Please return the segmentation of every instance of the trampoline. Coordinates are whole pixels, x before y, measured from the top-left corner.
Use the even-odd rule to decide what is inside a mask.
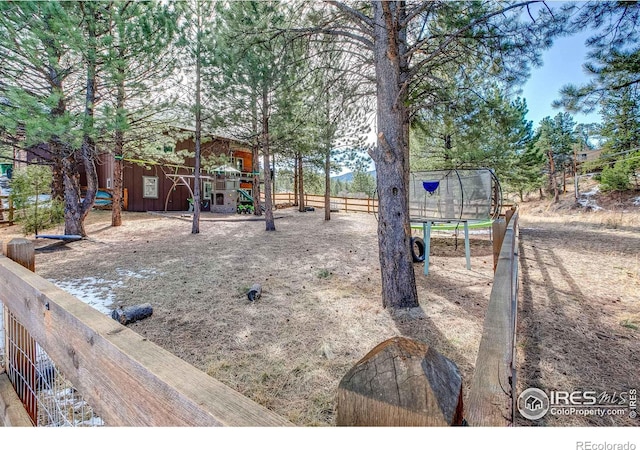
[[[469,228],[491,228],[494,219],[499,216],[502,205],[502,193],[500,185],[493,171],[489,169],[444,170],[415,172],[410,173],[409,200],[409,208],[411,229],[423,229],[424,251],[424,274],[428,276],[429,266],[430,238],[432,230],[458,230],[461,224],[464,228],[466,268],[471,269],[470,257]]]

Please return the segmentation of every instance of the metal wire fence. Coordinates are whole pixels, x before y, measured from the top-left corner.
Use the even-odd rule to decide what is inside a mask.
[[[101,426],[105,425],[104,421],[96,415],[93,409],[64,376],[44,350],[35,341],[7,308],[0,303],[0,361],[34,425],[46,427],[60,427],[69,426],[74,427]]]

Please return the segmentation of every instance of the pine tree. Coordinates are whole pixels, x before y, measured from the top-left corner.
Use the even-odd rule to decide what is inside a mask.
[[[414,270],[411,257],[410,222],[408,203],[409,171],[409,129],[414,105],[428,104],[428,99],[438,91],[439,79],[432,79],[430,83],[421,82],[429,79],[436,68],[458,64],[463,66],[467,60],[464,55],[474,51],[479,57],[495,61],[496,72],[501,72],[506,83],[525,78],[530,63],[539,63],[539,52],[550,43],[550,36],[559,31],[558,23],[565,18],[560,12],[552,13],[546,8],[538,9],[536,21],[524,26],[522,21],[529,3],[515,4],[441,1],[410,3],[398,1],[374,1],[369,3],[356,3],[332,2],[337,13],[334,21],[322,31],[335,34],[357,44],[370,55],[375,69],[377,100],[377,147],[371,151],[377,172],[377,191],[379,198],[379,239],[383,305],[391,307],[418,307]]]
[[[585,43],[588,49],[588,62],[583,66],[592,80],[583,86],[568,85],[561,88],[561,99],[554,102],[554,106],[563,108],[569,112],[590,112],[595,110],[607,96],[627,87],[637,87],[640,83],[640,35],[637,24],[640,23],[640,5],[634,1],[603,2],[599,1],[590,1],[578,6],[578,10],[572,19],[570,31],[574,32],[592,29],[592,34]]]
[[[279,130],[285,121],[279,121],[278,116],[286,116],[287,109],[295,95],[297,70],[295,62],[298,49],[282,32],[273,33],[274,29],[287,29],[290,16],[286,12],[290,5],[278,2],[245,1],[220,4],[218,10],[219,23],[216,35],[218,40],[217,65],[220,69],[212,84],[225,97],[221,100],[223,112],[227,115],[227,125],[235,125],[237,135],[253,143],[255,149],[260,149],[263,159],[265,202],[265,222],[267,231],[274,231],[272,172],[272,151],[279,146],[278,139],[282,139],[283,133]],[[243,116],[243,112],[248,112],[249,116]],[[245,124],[251,124],[251,128],[246,128]],[[259,160],[254,157],[254,165]]]
[[[28,149],[45,144],[47,152],[42,155],[53,168],[53,193],[56,198],[65,197],[65,234],[85,235],[84,220],[93,204],[97,187],[97,175],[95,165],[95,110],[97,102],[97,74],[102,61],[100,55],[104,33],[104,18],[109,4],[102,2],[81,3],[77,5],[63,2],[21,2],[1,5],[3,14],[2,27],[8,38],[2,42],[3,75],[1,89],[7,99],[2,117],[3,127]],[[83,197],[80,185],[80,164],[84,169],[87,180],[87,187]],[[71,84],[71,89],[65,83]]]
[[[114,4],[109,15],[109,39],[104,77],[107,90],[110,94],[105,102],[102,112],[108,120],[108,128],[113,131],[113,142],[107,143],[113,146],[114,163],[113,176],[112,227],[122,225],[121,206],[123,191],[123,160],[126,154],[132,155],[133,149],[156,144],[162,134],[163,116],[172,104],[172,99],[165,94],[168,89],[166,80],[171,79],[174,73],[177,59],[170,48],[176,34],[176,27],[179,17],[179,10],[172,9],[171,5],[154,2],[123,2]]]

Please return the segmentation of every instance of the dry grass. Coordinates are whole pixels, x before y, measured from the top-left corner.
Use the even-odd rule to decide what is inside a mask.
[[[123,227],[109,228],[109,211],[92,211],[87,226],[90,238],[37,253],[37,271],[45,277],[60,282],[76,281],[87,289],[98,282],[101,290],[109,283],[116,303],[124,306],[148,302],[155,308],[152,316],[129,327],[235,389],[300,425],[332,425],[334,421],[334,398],[339,381],[350,367],[381,341],[400,334],[427,342],[459,365],[467,387],[471,379],[492,279],[492,255],[488,235],[474,235],[471,245],[472,271],[465,270],[463,239],[456,243],[446,235],[433,238],[430,276],[422,275],[422,264],[415,265],[421,307],[392,313],[382,308],[377,241],[377,225],[374,215],[337,213],[325,223],[323,211],[300,213],[292,209],[277,210],[276,233],[264,232],[264,222],[248,221],[249,216],[203,214],[200,235],[191,235],[190,218],[177,215],[125,214]],[[245,294],[254,282],[262,284],[262,298],[250,303]],[[50,245],[49,241],[36,240],[36,246]]]
[[[599,393],[626,392],[640,385],[640,377],[636,368],[640,366],[640,269],[639,264],[640,242],[640,208],[630,201],[635,195],[627,195],[627,202],[620,203],[620,199],[599,195],[596,201],[607,210],[586,211],[576,206],[573,193],[569,192],[554,206],[547,201],[526,202],[520,206],[522,216],[520,232],[521,290],[518,337],[518,391],[534,386],[545,390],[594,390]],[[630,419],[627,414],[621,417],[603,416],[555,416],[549,414],[535,423],[518,417],[517,425],[587,426],[638,425],[637,419]]]
[[[93,277],[109,284],[117,306],[150,302],[154,307],[154,315],[129,327],[242,393],[300,425],[333,425],[335,413],[334,397],[338,383],[349,368],[377,344],[390,337],[404,335],[428,343],[455,362],[461,370],[466,394],[472,376],[493,276],[491,246],[487,235],[474,235],[471,245],[472,271],[465,270],[463,240],[456,245],[450,234],[435,236],[432,241],[430,275],[424,277],[421,264],[415,265],[420,307],[396,312],[382,309],[375,216],[341,212],[325,223],[322,211],[299,213],[293,209],[277,210],[276,233],[264,232],[264,222],[245,220],[249,217],[203,214],[200,235],[191,235],[189,217],[127,213],[122,228],[109,227],[109,211],[92,211],[87,223],[90,239],[37,252],[37,271],[48,279],[78,283],[89,289]],[[640,348],[640,281],[638,207],[630,213],[582,212],[567,202],[551,207],[545,201],[521,204],[521,299],[518,336],[518,391],[534,386],[550,389],[588,388],[612,391],[639,386]],[[550,425],[626,425],[634,423],[623,419],[547,418],[535,424]],[[253,283],[263,284],[262,298],[252,304],[245,295]],[[21,233],[15,228],[0,230],[1,240]],[[528,420],[518,420],[517,425],[532,425]],[[51,242],[34,241],[40,248]]]

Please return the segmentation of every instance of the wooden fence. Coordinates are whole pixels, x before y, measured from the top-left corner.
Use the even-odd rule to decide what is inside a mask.
[[[13,316],[45,351],[64,375],[83,396],[108,426],[291,426],[290,422],[245,397],[76,298],[6,256],[0,256],[0,300],[4,305],[5,322],[8,315]],[[5,405],[4,416],[0,415],[0,423],[21,424],[25,420],[16,418],[15,404]],[[26,239],[14,240],[7,245],[21,246],[20,254],[33,254],[33,244]],[[6,376],[0,369],[0,392],[6,389]],[[0,400],[0,406],[8,400]],[[25,379],[31,376],[22,374]]]
[[[341,197],[330,197],[330,205],[332,211],[356,212],[376,213],[378,206],[378,200],[371,198]],[[306,206],[311,206],[320,208],[324,208],[325,204],[325,197],[321,195],[304,194],[304,202]],[[295,199],[295,193],[276,193],[274,197],[276,205],[281,204],[292,204]],[[262,200],[264,200],[264,194],[262,194]]]
[[[337,420],[339,425],[361,425],[392,426],[431,425],[508,426],[514,423],[516,372],[514,368],[518,286],[518,212],[511,208],[493,229],[498,252],[493,285],[487,309],[473,377],[467,399],[464,406],[460,371],[455,364],[424,343],[403,338],[395,338],[381,343],[355,365],[342,380],[338,388],[337,405]]]
[[[506,426],[512,424],[514,416],[516,376],[515,365],[515,351],[518,297],[518,213],[507,214],[504,220],[506,225],[494,277],[494,281],[485,317],[482,335],[467,403],[465,418],[471,426]]]
[[[11,225],[14,221],[14,217],[15,209],[13,205],[12,199],[8,196],[2,195],[0,198],[0,224],[7,224]],[[5,202],[8,206],[8,208],[4,208]]]
[[[11,315],[46,352],[108,426],[291,426],[288,421],[243,396],[52,284],[6,256],[0,256],[0,300],[4,305],[4,317]],[[339,425],[448,425],[466,423],[472,426],[507,426],[513,424],[516,378],[514,365],[518,283],[518,212],[505,214],[504,227],[494,227],[494,239],[502,238],[473,378],[466,404],[462,404],[462,382],[456,365],[426,345],[395,339],[379,345],[359,363],[377,375],[380,363],[391,360],[401,365],[383,373],[397,373],[403,367],[405,375],[415,381],[402,385],[408,390],[404,396],[398,390],[398,380],[382,377],[379,383],[360,383],[354,387],[341,382],[337,404]],[[15,402],[5,400],[6,375],[0,370],[0,418],[0,424],[24,424],[30,420],[17,412]],[[33,245],[23,239],[10,242],[8,246],[19,247],[18,258],[27,261],[33,258]],[[390,398],[380,400],[379,392],[356,392],[348,389],[378,389]],[[423,399],[417,392],[433,392],[434,398]],[[34,378],[27,368],[21,379]],[[22,335],[17,341],[30,342],[27,336]],[[353,369],[344,379],[353,380]],[[26,355],[30,352],[28,344],[21,354]],[[403,357],[388,357],[397,353]]]

